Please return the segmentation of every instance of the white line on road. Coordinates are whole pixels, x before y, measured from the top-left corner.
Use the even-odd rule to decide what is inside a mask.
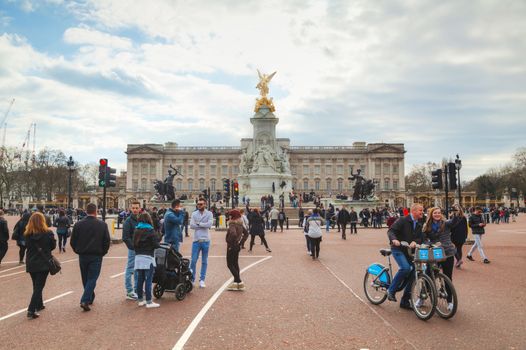
[[[19,274],[25,273],[26,272],[25,270],[23,271],[15,272],[10,274],[0,275],[0,278],[3,278]],[[79,261],[78,260],[76,257],[75,259],[71,259],[63,261],[60,261],[61,264],[67,263],[75,261]],[[9,269],[1,271],[2,273],[7,271],[9,270],[16,269],[14,268],[10,268],[12,269]],[[16,267],[16,268],[23,267],[25,267],[25,265],[20,265],[22,266]]]
[[[223,284],[209,300],[193,320],[173,348],[173,350],[179,350],[183,349],[186,343],[202,319],[210,308],[215,302],[226,288],[233,281],[233,277],[231,277]],[[266,256],[266,257],[251,264],[241,270],[240,273],[242,273],[251,268],[273,257],[271,256]]]
[[[16,315],[21,314],[19,313],[27,312],[27,308],[24,308],[12,313],[2,317],[0,317],[0,321],[2,321]],[[44,304],[52,301],[70,294],[74,292],[72,291],[67,291],[69,292],[64,293],[49,299],[44,301]]]
[[[121,276],[125,274],[125,272],[123,272],[110,276],[111,279]]]
[[[7,269],[0,271],[0,273],[2,273],[16,269],[20,268],[25,267],[25,265],[22,265],[18,266]]]
[[[349,286],[339,277],[326,265],[324,263],[320,261],[320,262],[338,281],[342,284],[361,302],[367,307],[376,315],[382,320],[385,325],[389,327],[401,338],[405,340],[405,342],[415,349],[417,349],[417,347],[402,335],[398,331],[394,326],[383,317],[367,303]]]

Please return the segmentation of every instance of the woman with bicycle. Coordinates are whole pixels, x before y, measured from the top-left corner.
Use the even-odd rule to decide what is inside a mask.
[[[456,249],[451,240],[451,232],[450,223],[445,220],[442,214],[441,208],[437,207],[433,207],[428,210],[427,219],[422,229],[424,241],[429,241],[433,244],[439,242],[444,250],[446,260],[438,263],[444,274],[452,281],[452,276]],[[453,308],[451,291],[448,290],[448,295],[447,299],[448,303],[448,310]]]

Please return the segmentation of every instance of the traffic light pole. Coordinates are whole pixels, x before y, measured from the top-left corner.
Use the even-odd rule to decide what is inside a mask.
[[[448,212],[449,206],[448,193],[449,189],[448,180],[449,175],[448,168],[448,164],[446,164],[445,167],[445,190],[445,213],[446,221],[448,218]]]
[[[106,186],[104,186],[103,189],[103,198],[102,215],[102,220],[105,221],[106,215]]]
[[[233,181],[230,188],[231,200],[231,208],[233,209],[235,207],[234,198],[234,188]]]

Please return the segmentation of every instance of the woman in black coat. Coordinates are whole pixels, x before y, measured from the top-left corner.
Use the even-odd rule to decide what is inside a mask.
[[[265,245],[267,252],[271,252],[271,251],[265,238],[265,234],[264,230],[265,226],[265,222],[263,218],[260,214],[259,208],[254,208],[250,213],[249,218],[249,222],[250,230],[249,232],[251,236],[250,247],[249,252],[252,252],[253,247],[256,235],[259,235],[262,242]]]
[[[456,262],[455,267],[460,268],[463,263],[462,256],[462,248],[467,238],[468,229],[468,225],[467,220],[461,207],[457,205],[454,205],[453,216],[450,221],[451,233],[451,240],[456,248],[455,259],[456,257]]]
[[[61,209],[59,212],[59,216],[55,221],[54,226],[58,228],[57,229],[56,232],[59,239],[59,252],[65,252],[65,248],[67,241],[70,225],[71,227],[69,218],[65,215],[65,211]]]
[[[31,217],[31,213],[25,212],[22,216],[20,220],[16,223],[13,232],[13,239],[17,241],[17,245],[19,248],[19,264],[23,264],[26,251],[26,244],[24,234],[27,225],[30,217]]]
[[[43,214],[39,212],[35,212],[31,216],[25,229],[24,236],[27,250],[26,263],[26,271],[30,274],[33,285],[33,292],[28,309],[27,318],[32,319],[39,317],[38,311],[45,309],[43,304],[42,293],[44,287],[49,273],[48,261],[51,256],[51,251],[56,248],[56,241],[53,233],[46,224],[46,220]]]

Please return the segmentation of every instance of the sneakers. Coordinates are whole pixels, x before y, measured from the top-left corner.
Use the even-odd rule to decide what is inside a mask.
[[[206,286],[204,281],[202,280],[200,281],[199,282],[199,287],[201,288],[205,288]]]
[[[91,309],[88,304],[89,303],[80,303],[80,307],[82,308],[84,312],[87,312],[91,310]]]
[[[490,262],[487,258],[483,260],[483,263],[487,264],[491,263]]]
[[[147,302],[146,304],[146,308],[156,308],[160,307],[160,304],[158,304],[152,301],[148,302],[150,303]]]
[[[138,305],[139,307],[144,306],[148,303],[147,302],[143,300],[140,300],[138,303]]]
[[[232,291],[237,291],[239,286],[238,287],[238,283],[234,282],[233,282],[228,285],[227,290]]]
[[[270,253],[272,252],[270,248],[267,248],[266,251]]]
[[[39,317],[41,315],[37,312],[28,312],[27,314],[27,318],[30,319],[35,319]]]
[[[238,282],[238,290],[241,291],[245,290],[245,286],[244,282],[240,282],[239,284]]]
[[[311,255],[311,251],[307,251],[307,254],[310,255]]]
[[[451,301],[450,303],[448,303],[447,309],[450,313],[453,309],[454,307],[454,305]]]
[[[418,298],[415,303],[415,307],[418,308],[419,308],[423,305],[423,301],[419,298]]]
[[[397,300],[394,294],[390,293],[387,294],[387,299],[390,301],[396,302]]]
[[[137,300],[138,298],[137,294],[134,292],[128,292],[126,296],[126,299],[129,300]]]
[[[466,256],[468,260],[473,261],[474,261],[473,257],[470,255],[468,255]]]

